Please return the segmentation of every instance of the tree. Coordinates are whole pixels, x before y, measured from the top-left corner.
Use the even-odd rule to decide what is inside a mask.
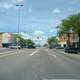
[[[80,13],[76,14],[70,16],[63,20],[62,21],[60,25],[58,26],[59,30],[59,32],[57,33],[61,34],[59,33],[63,34],[61,33],[67,33],[68,37],[68,43],[70,40],[69,41],[70,37],[69,33],[72,31],[73,33],[77,33],[79,38],[79,46],[78,46],[80,49]]]
[[[32,48],[36,45],[35,44],[31,39],[24,39],[21,35],[15,34],[14,33],[14,37],[13,41],[16,45],[17,43],[17,37],[19,40],[18,44],[22,47],[26,47],[27,46]]]
[[[17,44],[23,47],[24,46],[25,48],[27,44],[27,40],[22,37],[21,35],[15,34],[14,35],[13,40],[14,44],[15,44],[19,43]],[[17,40],[17,39],[19,39],[18,43]]]
[[[20,39],[21,36],[17,34],[14,34],[13,36],[13,40],[14,44],[17,44],[17,39]]]
[[[71,23],[72,29],[74,32],[78,34],[79,40],[79,46],[78,46],[80,49],[80,13],[72,15],[69,17]]]
[[[68,38],[67,42],[67,46],[70,46],[70,36],[72,28],[72,26],[70,24],[70,19],[66,18],[68,19],[64,19],[62,20],[60,25],[58,25],[59,31],[58,30],[59,36],[63,34],[67,34],[67,38]]]
[[[54,37],[49,37],[47,42],[48,42],[49,45],[53,45],[53,44],[57,43],[57,41],[56,37],[52,36]]]
[[[32,48],[36,45],[35,44],[30,38],[29,40],[28,38],[27,43],[28,48]]]

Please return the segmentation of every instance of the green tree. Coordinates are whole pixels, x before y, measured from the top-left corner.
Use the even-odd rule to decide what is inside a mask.
[[[68,37],[68,43],[70,40],[70,35],[69,34],[70,32],[77,33],[79,38],[79,46],[78,46],[80,49],[80,13],[76,14],[70,16],[63,20],[62,20],[60,25],[58,25],[59,33],[58,31],[59,34],[66,33],[67,33]]]
[[[15,44],[19,43],[19,45],[23,46],[21,47],[26,47],[26,46],[30,47],[34,47],[35,45],[35,43],[30,39],[24,39],[21,35],[15,34],[14,33],[14,37],[13,41]],[[17,39],[19,39],[19,42],[17,42]]]
[[[72,30],[72,26],[70,24],[70,19],[66,19],[62,20],[60,25],[57,26],[58,30],[59,29],[58,33],[60,37],[62,34],[66,34],[68,38],[67,42],[67,46],[71,45],[70,44],[70,35]]]
[[[72,15],[69,17],[72,28],[73,31],[78,34],[79,40],[79,46],[78,46],[80,49],[80,13]]]
[[[14,34],[13,37],[13,41],[16,45],[17,43],[17,39],[20,39],[22,37],[20,35],[16,34]]]
[[[18,42],[18,44],[22,46],[26,46],[27,44],[27,40],[22,37],[21,35],[15,34],[14,33],[13,41],[16,45]],[[19,41],[17,42],[17,38]]]
[[[27,46],[31,48],[35,46],[35,43],[30,39],[28,39],[27,42]]]
[[[49,45],[53,45],[53,44],[57,43],[57,41],[56,37],[52,36],[54,37],[49,37],[47,42],[48,42]]]

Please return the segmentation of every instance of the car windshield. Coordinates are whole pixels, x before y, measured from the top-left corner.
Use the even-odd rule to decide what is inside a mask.
[[[0,0],[0,80],[80,80],[80,0]]]

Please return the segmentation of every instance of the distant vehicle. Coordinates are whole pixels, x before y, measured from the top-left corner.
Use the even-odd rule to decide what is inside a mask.
[[[64,50],[65,53],[76,53],[77,55],[78,51],[78,48],[70,47],[65,47]]]
[[[34,45],[32,46],[30,47],[34,49],[37,47]]]
[[[49,46],[49,49],[53,49],[53,47],[51,46]]]
[[[11,46],[8,48],[13,49],[21,49],[21,46],[17,46],[13,45],[15,46]]]
[[[49,45],[49,49],[51,49],[55,48],[56,45]]]
[[[64,47],[58,46],[56,46],[55,49],[64,49]]]
[[[63,47],[59,44],[57,44],[53,46],[53,48],[58,49],[64,49],[64,47]]]
[[[52,49],[56,47],[52,45],[51,45],[50,44],[49,49]]]
[[[35,49],[37,47],[33,46],[27,46],[28,49]]]

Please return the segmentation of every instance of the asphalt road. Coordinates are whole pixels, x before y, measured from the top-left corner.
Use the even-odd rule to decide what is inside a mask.
[[[64,54],[64,52],[60,50],[51,50],[47,48],[42,48],[38,49],[29,49],[17,50],[13,50],[15,51],[8,54],[6,54],[0,55],[0,80],[47,80],[62,79],[74,79],[74,80],[78,79],[80,80],[80,55],[76,54]]]
[[[4,48],[0,48],[0,54],[7,53],[10,51],[14,51],[15,49]]]

